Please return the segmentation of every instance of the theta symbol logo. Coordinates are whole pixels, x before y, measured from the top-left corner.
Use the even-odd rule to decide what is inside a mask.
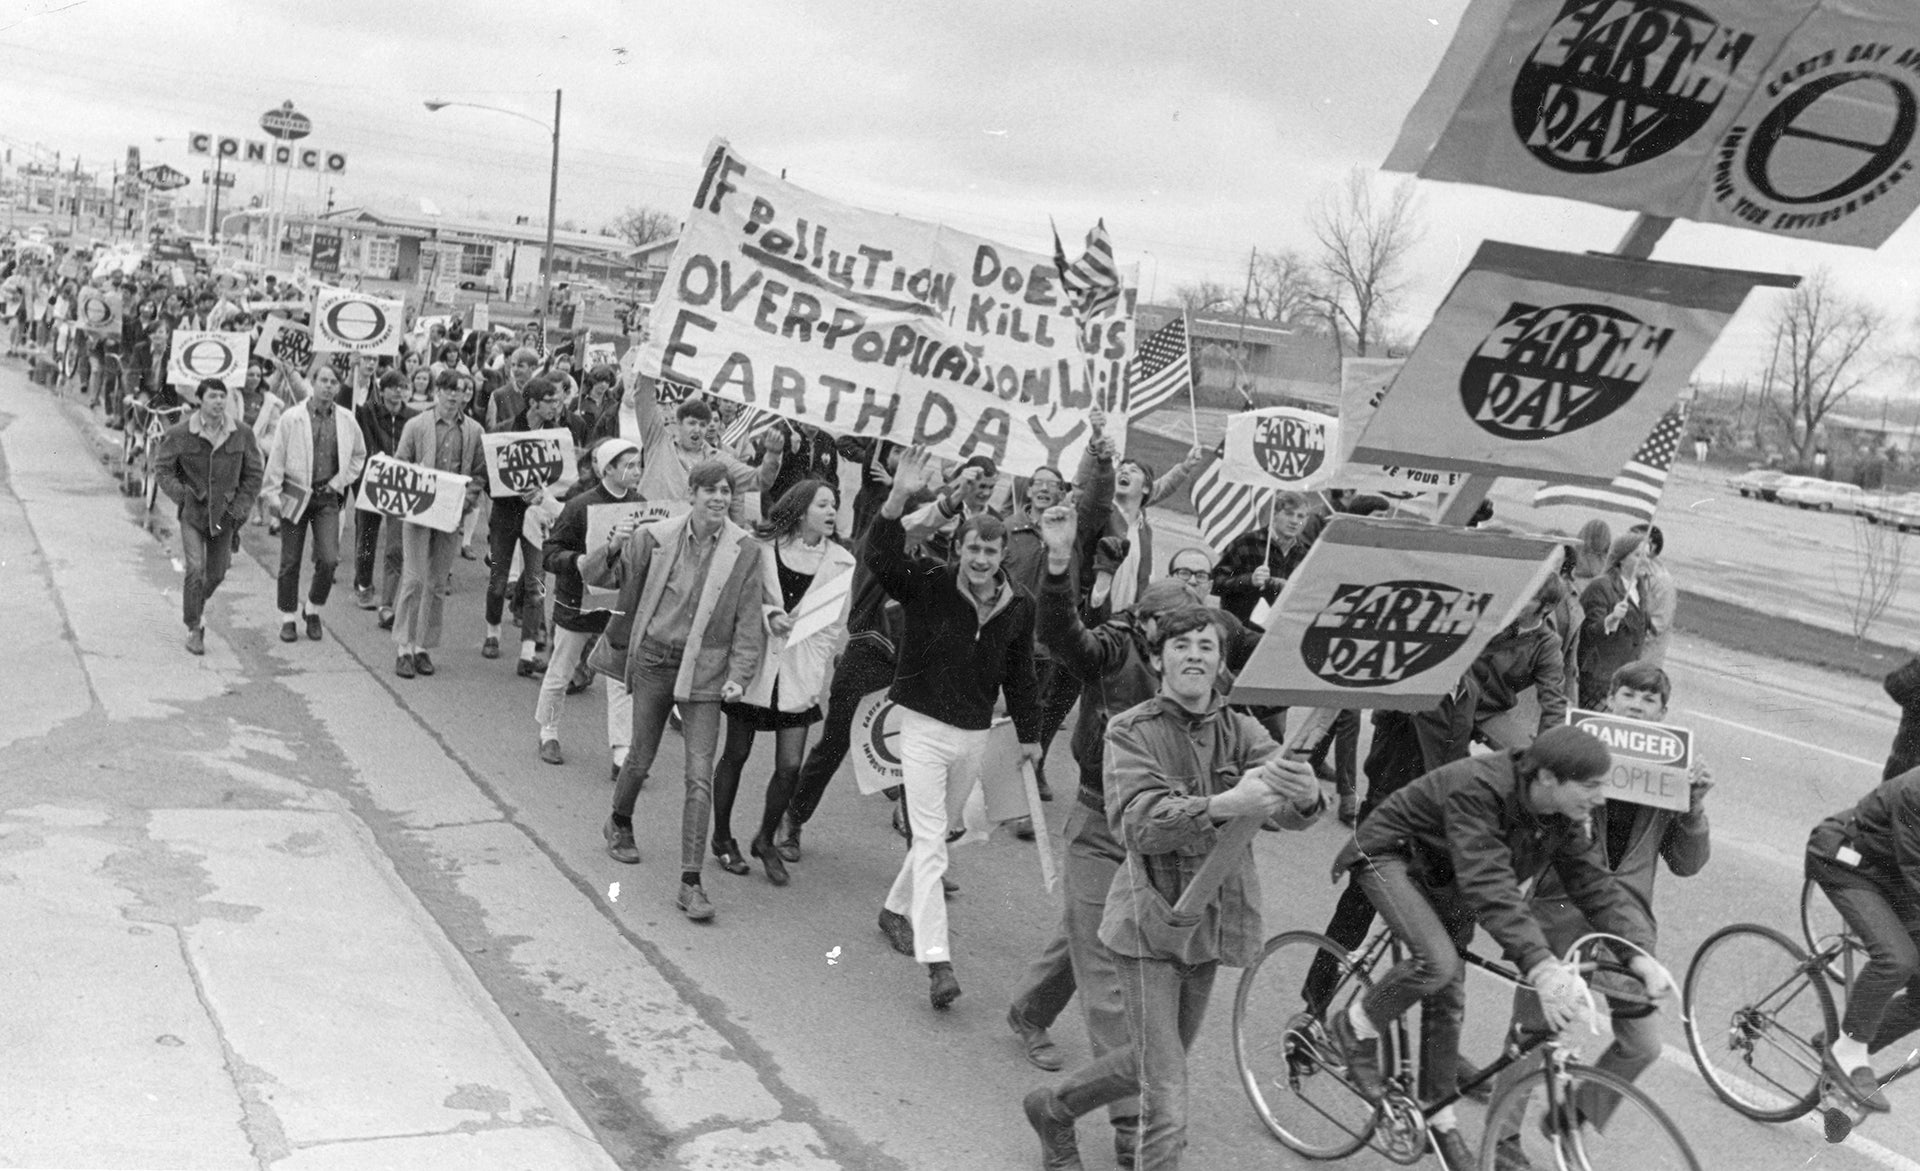
[[[387,310],[378,304],[369,300],[350,298],[336,302],[326,311],[325,320],[327,329],[338,341],[356,350],[364,348],[370,349],[380,344],[393,328]]]
[[[225,341],[217,337],[201,337],[183,344],[180,355],[180,369],[195,379],[225,378],[232,374],[238,365],[236,351]]]
[[[1304,634],[1301,646],[1302,661],[1320,678],[1336,686],[1352,688],[1378,687],[1398,683],[1436,666],[1460,650],[1486,612],[1494,595],[1467,591],[1439,582],[1398,580],[1377,583],[1340,585]]]
[[[1460,380],[1462,403],[1476,425],[1504,439],[1539,440],[1570,434],[1603,420],[1632,399],[1673,337],[1674,328],[1652,326],[1625,312],[1607,305],[1579,303],[1544,307],[1512,302],[1495,328],[1466,362]]]

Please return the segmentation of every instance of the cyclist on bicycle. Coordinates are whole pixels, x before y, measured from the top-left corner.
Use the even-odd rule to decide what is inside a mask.
[[[1690,807],[1681,812],[1609,799],[1592,814],[1592,835],[1603,845],[1606,864],[1657,929],[1652,907],[1653,887],[1661,859],[1676,877],[1691,877],[1704,867],[1710,856],[1709,825],[1702,803],[1712,784],[1710,772],[1696,761],[1690,781]],[[1613,1042],[1594,1064],[1631,1082],[1657,1061],[1662,1045],[1651,1004],[1611,1003]],[[1666,718],[1672,688],[1668,675],[1657,665],[1642,661],[1621,666],[1613,676],[1605,710],[1627,718],[1658,722]],[[1580,937],[1594,930],[1581,910],[1572,903],[1556,872],[1548,871],[1536,886],[1530,908],[1554,954],[1564,954]],[[1603,1131],[1619,1103],[1619,1096],[1589,1084],[1590,1095],[1575,1104],[1579,1120]],[[1524,988],[1514,991],[1513,1022],[1536,1030],[1544,1024],[1537,996]],[[1502,1145],[1501,1171],[1527,1166],[1515,1143]],[[1527,1071],[1528,1063],[1514,1063],[1497,1078],[1494,1095]]]
[[[1484,926],[1539,993],[1548,1022],[1557,1028],[1573,1018],[1585,993],[1578,973],[1558,959],[1529,910],[1524,888],[1551,867],[1558,874],[1570,899],[1595,925],[1651,951],[1654,931],[1646,913],[1605,865],[1604,844],[1588,830],[1589,815],[1605,801],[1611,758],[1606,746],[1586,732],[1563,725],[1544,732],[1525,749],[1454,762],[1425,775],[1382,803],[1366,817],[1334,862],[1334,876],[1349,872],[1408,952],[1366,995],[1332,1016],[1328,1024],[1358,1091],[1376,1103],[1386,1095],[1378,1055],[1379,1030],[1420,1001],[1428,1017],[1418,1090],[1424,1102],[1453,1093],[1464,996],[1462,949],[1468,946],[1475,924]],[[1472,1159],[1450,1107],[1428,1120],[1446,1165],[1464,1168]],[[1671,976],[1647,955],[1636,955],[1629,964],[1655,995],[1672,991]]]
[[[1805,873],[1822,889],[1866,950],[1869,959],[1850,987],[1839,1036],[1833,1039],[1826,1056],[1830,1077],[1863,1108],[1882,1113],[1890,1110],[1868,1058],[1920,1027],[1920,767],[1884,781],[1850,809],[1824,819],[1810,834]]]

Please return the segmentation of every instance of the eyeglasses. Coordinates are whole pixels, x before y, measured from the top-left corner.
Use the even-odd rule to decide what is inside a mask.
[[[1191,584],[1210,580],[1210,570],[1178,568],[1169,570],[1170,576]]]

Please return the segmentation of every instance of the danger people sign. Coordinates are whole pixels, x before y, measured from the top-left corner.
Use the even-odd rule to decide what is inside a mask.
[[[1568,723],[1599,738],[1612,753],[1609,798],[1678,811],[1688,809],[1690,798],[1690,772],[1693,761],[1692,733],[1688,729],[1573,708],[1568,714]]]

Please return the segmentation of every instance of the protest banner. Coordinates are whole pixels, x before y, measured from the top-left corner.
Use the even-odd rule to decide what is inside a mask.
[[[397,354],[404,313],[404,303],[345,289],[321,287],[315,290],[312,318],[313,348],[316,352],[341,352],[392,356]]]
[[[1228,417],[1221,476],[1229,482],[1269,489],[1309,490],[1320,486],[1336,471],[1340,442],[1340,421],[1329,414],[1277,406],[1239,413]]]
[[[269,355],[278,363],[303,371],[312,363],[312,333],[307,326],[277,316],[270,316],[264,321],[259,338],[260,350]]]
[[[588,344],[585,348],[583,360],[581,364],[585,370],[598,365],[614,365],[617,359],[617,348],[613,342]]]
[[[172,334],[167,373],[168,385],[193,388],[204,379],[217,378],[225,382],[230,390],[238,390],[245,381],[251,337],[248,333],[177,330]]]
[[[1808,240],[1873,247],[1885,241],[1920,202],[1916,110],[1920,60],[1920,7],[1907,0],[1769,0],[1600,0],[1586,4],[1474,0],[1423,96],[1409,114],[1384,167],[1439,180],[1484,184],[1661,216],[1743,227]]]
[[[851,754],[856,785],[862,794],[870,795],[903,783],[902,761],[899,754],[900,710],[883,689],[872,692],[859,701],[856,707],[851,736],[853,748]]]
[[[1560,561],[1561,547],[1549,540],[1437,527],[1426,523],[1335,514],[1293,575],[1275,605],[1264,636],[1235,683],[1232,702],[1346,708],[1429,709],[1446,696],[1496,633],[1513,620]]]
[[[590,552],[606,547],[614,526],[628,517],[634,517],[644,524],[683,515],[691,508],[688,501],[623,501],[588,506],[585,550]],[[584,585],[582,610],[610,610],[614,608],[619,591]]]
[[[1566,722],[1599,738],[1612,752],[1609,798],[1668,810],[1685,811],[1690,805],[1690,772],[1693,762],[1693,739],[1690,729],[1575,708],[1569,711]]]
[[[576,479],[573,433],[563,427],[530,431],[489,433],[483,436],[483,451],[489,482],[489,493],[495,497],[518,496],[529,488],[556,484]]]
[[[1565,254],[1487,240],[1450,291],[1353,448],[1357,462],[1600,485],[1610,482],[1679,393],[1725,324],[1755,285],[1792,286],[1797,278],[1602,256]]]
[[[123,314],[121,296],[117,293],[105,293],[90,287],[81,291],[76,307],[76,317],[82,329],[88,333],[101,334],[118,334],[122,326]]]
[[[460,526],[469,479],[465,476],[396,460],[384,454],[375,454],[367,461],[356,508],[451,534]]]
[[[490,305],[485,302],[477,302],[471,308],[470,327],[473,331],[486,332],[491,329]]]
[[[709,393],[833,431],[931,447],[945,457],[984,454],[1012,470],[1075,466],[1090,436],[1088,409],[1117,397],[1131,348],[1131,320],[1118,310],[1084,325],[1094,349],[1083,355],[1081,327],[1071,320],[1052,256],[1008,247],[935,224],[859,209],[814,195],[742,160],[723,139],[714,141],[656,306],[640,363],[644,375],[694,383]],[[1116,415],[1106,432],[1124,436],[1124,420]]]
[[[1341,460],[1324,487],[1374,493],[1396,500],[1412,499],[1430,492],[1451,492],[1464,478],[1460,473],[1432,471],[1401,466],[1358,463],[1352,459],[1353,450],[1403,364],[1405,359],[1344,358],[1341,365],[1340,418]]]

